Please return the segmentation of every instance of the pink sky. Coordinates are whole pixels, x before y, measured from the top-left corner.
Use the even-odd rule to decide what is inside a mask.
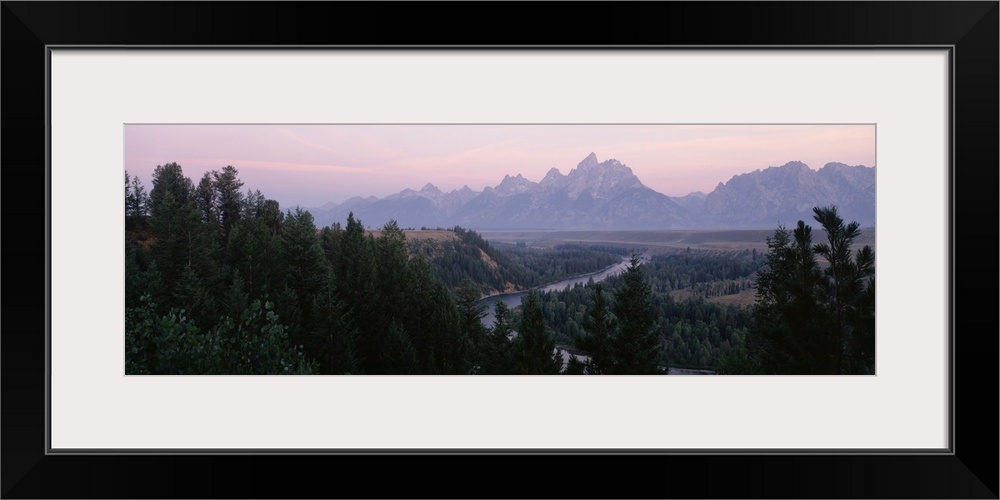
[[[385,196],[408,188],[419,189],[429,181],[446,192],[467,185],[476,191],[499,184],[505,174],[520,174],[536,183],[554,166],[565,175],[592,151],[601,162],[612,157],[630,167],[645,185],[668,196],[682,196],[695,191],[709,192],[735,175],[799,160],[815,170],[830,162],[875,166],[875,125],[154,125],[130,124],[125,126],[124,168],[132,175],[138,175],[148,192],[151,188],[151,174],[157,165],[176,161],[196,185],[204,173],[231,165],[237,168],[245,189],[258,189],[267,197],[278,201],[284,210],[298,205],[312,208],[330,202],[340,203],[353,196]]]

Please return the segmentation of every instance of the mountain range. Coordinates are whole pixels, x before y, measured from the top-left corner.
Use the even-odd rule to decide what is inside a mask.
[[[708,194],[697,192],[681,197],[670,197],[645,186],[629,167],[614,159],[600,162],[592,152],[565,176],[554,167],[537,183],[519,175],[506,175],[498,185],[475,192],[467,186],[445,193],[429,182],[419,190],[407,189],[386,197],[354,197],[339,204],[329,203],[321,207],[309,209],[319,227],[345,222],[349,213],[369,227],[380,227],[393,218],[402,227],[452,227],[456,225],[478,230],[501,229],[587,229],[775,228],[779,223],[791,228],[799,220],[812,221],[812,207],[836,204],[845,221],[857,221],[864,226],[875,224],[875,167],[851,166],[840,163],[829,163],[817,171],[798,161],[734,176]]]

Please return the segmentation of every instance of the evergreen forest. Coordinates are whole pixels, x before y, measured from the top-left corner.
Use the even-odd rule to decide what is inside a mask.
[[[851,249],[860,232],[857,223],[844,223],[834,206],[813,209],[819,235],[814,243],[812,227],[801,220],[792,231],[779,226],[767,241],[768,252],[680,250],[646,256],[625,247],[569,244],[546,249],[488,242],[474,231],[455,226],[449,239],[411,239],[393,220],[373,233],[351,214],[344,223],[318,228],[308,210],[283,208],[259,191],[245,191],[234,166],[206,173],[196,183],[184,175],[181,165],[170,163],[155,168],[150,189],[125,172],[125,368],[127,374],[455,374],[459,375],[556,374],[655,375],[680,367],[724,374],[873,374],[875,369],[874,253],[870,247]],[[602,270],[623,260],[628,263],[620,275],[547,293],[535,289],[541,285]],[[518,308],[495,302],[492,324],[482,323],[487,312],[482,297],[501,292],[524,292]]]

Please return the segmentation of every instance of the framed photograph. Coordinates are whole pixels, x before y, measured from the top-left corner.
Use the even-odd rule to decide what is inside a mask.
[[[970,303],[972,295],[996,296],[982,281],[995,261],[995,251],[981,258],[974,252],[996,238],[998,2],[914,3],[726,4],[734,17],[697,34],[683,20],[708,14],[714,4],[666,3],[607,8],[655,36],[650,40],[624,35],[614,43],[583,36],[566,45],[516,45],[469,32],[452,41],[418,34],[415,46],[382,32],[426,8],[402,5],[381,13],[375,4],[336,4],[322,17],[320,4],[115,4],[4,2],[3,6],[5,90],[4,133],[8,186],[45,186],[34,191],[18,187],[6,204],[11,256],[44,258],[45,273],[37,292],[6,296],[8,320],[31,316],[4,334],[4,496],[242,496],[296,497],[320,483],[289,474],[311,460],[351,478],[378,464],[401,481],[344,487],[330,496],[440,496],[456,494],[456,487],[428,483],[420,464],[433,463],[490,486],[483,496],[883,497],[894,496],[997,498],[996,429],[973,421],[996,422],[995,391],[969,390],[968,380],[996,382],[996,315]],[[305,129],[321,126],[396,127],[381,146],[410,142],[425,151],[445,139],[403,137],[447,125],[453,136],[468,136],[467,127],[523,127],[539,138],[544,127],[860,127],[870,132],[876,176],[875,234],[878,277],[875,366],[867,376],[505,377],[388,375],[352,376],[134,376],[153,371],[126,352],[127,255],[123,249],[122,174],[138,156],[149,168],[181,160],[167,156],[175,134],[183,141],[230,142],[230,148],[185,152],[185,163],[225,166],[235,152],[277,150],[245,127],[282,127],[307,148],[348,147],[312,141]],[[592,478],[591,467],[620,463],[649,474],[624,488],[613,478]],[[340,199],[369,178],[388,174],[369,172],[328,179]],[[810,149],[849,150],[848,139],[832,133]],[[523,480],[496,481],[496,464],[527,470]],[[543,17],[527,19],[512,10],[491,16],[541,28]],[[256,182],[263,193],[281,190],[289,174]],[[457,174],[430,164],[419,174],[446,178]],[[345,28],[325,38],[320,17]],[[244,482],[247,466],[275,471]],[[495,141],[528,151],[530,144],[505,136]],[[650,25],[654,7],[666,11],[662,25]],[[583,4],[582,13],[602,17],[596,4]],[[757,19],[751,34],[734,20]],[[533,480],[546,483],[541,492],[523,489]],[[781,138],[767,148],[785,148],[793,139]],[[354,21],[376,19],[369,30]]]

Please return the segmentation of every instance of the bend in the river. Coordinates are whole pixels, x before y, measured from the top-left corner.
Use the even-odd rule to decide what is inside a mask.
[[[502,301],[511,309],[520,307],[521,299],[528,291],[536,291],[545,292],[562,290],[568,286],[572,287],[578,284],[586,284],[591,278],[596,282],[601,281],[624,270],[629,265],[629,258],[622,258],[621,262],[599,271],[568,278],[533,288],[527,291],[513,292],[492,295],[482,298],[479,302],[487,306],[486,315],[482,319],[482,323],[488,327],[492,326],[494,319],[494,304],[498,301]]]

